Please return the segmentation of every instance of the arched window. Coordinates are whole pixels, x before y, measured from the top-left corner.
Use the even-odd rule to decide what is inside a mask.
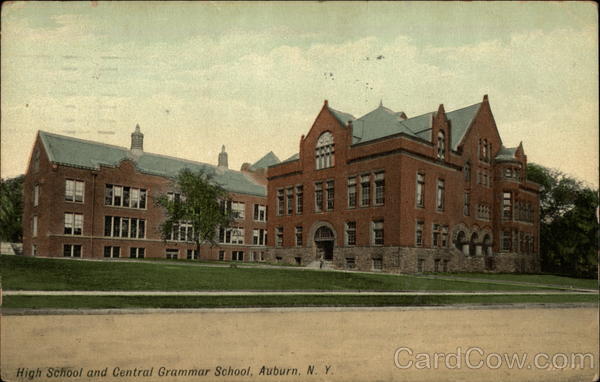
[[[326,168],[333,167],[335,163],[334,160],[334,142],[333,135],[329,132],[324,132],[319,138],[316,145],[315,151],[315,155],[316,169],[321,169]]]
[[[488,151],[487,140],[485,139],[483,140],[482,151],[482,159],[483,161],[487,161],[488,159]]]
[[[445,135],[443,131],[439,131],[437,138],[437,156],[440,160],[445,158]]]

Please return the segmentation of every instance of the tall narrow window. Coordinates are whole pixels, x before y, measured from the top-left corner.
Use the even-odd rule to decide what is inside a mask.
[[[295,229],[296,245],[297,247],[301,247],[303,244],[303,230],[302,226],[296,226]]]
[[[277,227],[276,230],[276,246],[278,247],[282,247],[283,245],[283,227]]]
[[[37,237],[38,229],[38,216],[34,215],[32,219],[32,237]]]
[[[511,220],[512,218],[512,193],[510,192],[504,192],[503,195],[503,206],[502,204],[503,218],[505,220]]]
[[[379,172],[375,174],[375,203],[373,204],[380,205],[384,204],[385,198],[385,185],[384,172]]]
[[[415,242],[416,246],[422,246],[423,244],[423,236],[424,222],[422,221],[417,221],[416,224],[415,238]]]
[[[332,180],[326,182],[327,200],[327,210],[330,211],[334,209],[334,198],[335,200],[334,181]]]
[[[356,245],[356,222],[346,222],[346,245],[347,245],[351,246]]]
[[[335,165],[334,160],[334,144],[333,135],[329,132],[324,132],[319,138],[316,145],[315,150],[315,154],[316,170],[320,169],[332,167]]]
[[[73,180],[66,180],[65,183],[65,201],[73,201],[74,199],[74,195],[75,181]]]
[[[441,226],[438,224],[433,224],[432,235],[432,246],[435,247],[440,247],[441,243]]]
[[[470,182],[471,180],[471,167],[470,162],[466,162],[463,169],[464,173],[464,178],[465,182]]]
[[[419,207],[424,207],[425,205],[424,193],[425,187],[425,175],[420,173],[417,174],[416,193],[416,205]]]
[[[438,133],[437,140],[437,155],[438,159],[444,159],[445,157],[445,135],[443,131],[439,131]]]
[[[39,149],[36,149],[33,156],[33,170],[37,172],[39,170],[40,158],[40,153]]]
[[[36,207],[38,206],[39,202],[39,192],[40,188],[39,185],[35,185],[34,187],[33,198],[33,206]]]
[[[367,206],[370,204],[371,192],[370,175],[364,175],[360,177],[361,183],[361,206]]]
[[[437,186],[436,206],[438,211],[443,211],[445,206],[445,181],[442,179],[438,179]]]
[[[463,198],[463,212],[464,216],[469,216],[470,214],[470,194],[467,192],[465,192]]]
[[[277,189],[277,211],[278,215],[284,215],[284,191],[283,189],[279,189],[278,191]]]
[[[304,186],[300,185],[296,187],[296,214],[300,216],[303,212],[303,187]]]
[[[323,208],[323,185],[320,181],[319,183],[315,183],[315,212],[321,212]]]
[[[381,221],[376,221],[372,222],[372,230],[373,244],[376,245],[383,245],[384,243],[384,224],[383,220],[379,220]]]
[[[287,215],[291,215],[293,212],[293,188],[288,188],[286,191],[286,197],[287,211]]]
[[[255,221],[259,221],[263,222],[266,221],[266,206],[257,204],[254,204],[254,207],[253,218]]]
[[[353,177],[352,178],[348,178],[347,184],[348,202],[348,207],[351,208],[355,208],[356,206],[357,201],[356,188],[356,179],[357,178]]]

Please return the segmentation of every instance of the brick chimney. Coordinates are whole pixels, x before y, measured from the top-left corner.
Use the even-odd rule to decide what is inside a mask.
[[[219,153],[218,160],[218,167],[227,168],[228,168],[228,155],[226,151],[225,152],[225,147],[223,144],[221,152]]]
[[[141,133],[139,124],[136,124],[135,130],[131,135],[131,150],[133,154],[138,156],[142,154],[143,152],[143,143],[144,135],[145,134]]]

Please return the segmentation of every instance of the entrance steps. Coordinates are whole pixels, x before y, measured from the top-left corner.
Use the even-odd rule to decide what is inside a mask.
[[[323,261],[322,268],[321,265],[321,261],[317,260],[316,260],[306,265],[306,268],[313,269],[333,270],[334,269],[332,261]]]

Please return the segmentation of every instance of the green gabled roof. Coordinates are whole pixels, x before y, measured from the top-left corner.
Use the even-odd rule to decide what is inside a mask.
[[[140,172],[152,175],[170,178],[175,177],[181,169],[187,168],[193,171],[201,170],[214,176],[215,181],[230,192],[262,196],[266,196],[266,187],[253,181],[251,177],[241,172],[227,169],[204,163],[145,152],[139,156],[135,156],[126,148],[39,131],[39,135],[51,162],[68,166],[98,170],[101,165],[112,167],[118,166],[121,161],[128,159],[133,161]]]
[[[281,162],[279,158],[271,151],[268,153],[253,164],[250,167],[250,169],[254,170],[266,168],[273,165],[277,164]]]
[[[294,154],[288,158],[283,161],[282,162],[282,163],[298,160],[299,158],[299,153],[295,153],[297,154]]]
[[[345,126],[347,125],[348,121],[354,121],[355,117],[351,114],[339,111],[327,106],[329,110],[342,125]]]
[[[452,150],[456,150],[466,134],[482,103],[478,103],[457,110],[445,113],[447,118],[451,124],[451,136]]]
[[[517,161],[516,154],[517,149],[518,151],[518,147],[508,148],[501,146],[500,150],[498,152],[494,158],[496,162],[511,161]]]
[[[429,113],[408,119],[405,119],[405,114],[402,112],[395,112],[381,104],[378,108],[353,121],[353,143],[361,143],[370,141],[392,135],[402,133],[412,136],[423,138],[427,136],[426,129],[431,129],[432,117],[433,113]]]

